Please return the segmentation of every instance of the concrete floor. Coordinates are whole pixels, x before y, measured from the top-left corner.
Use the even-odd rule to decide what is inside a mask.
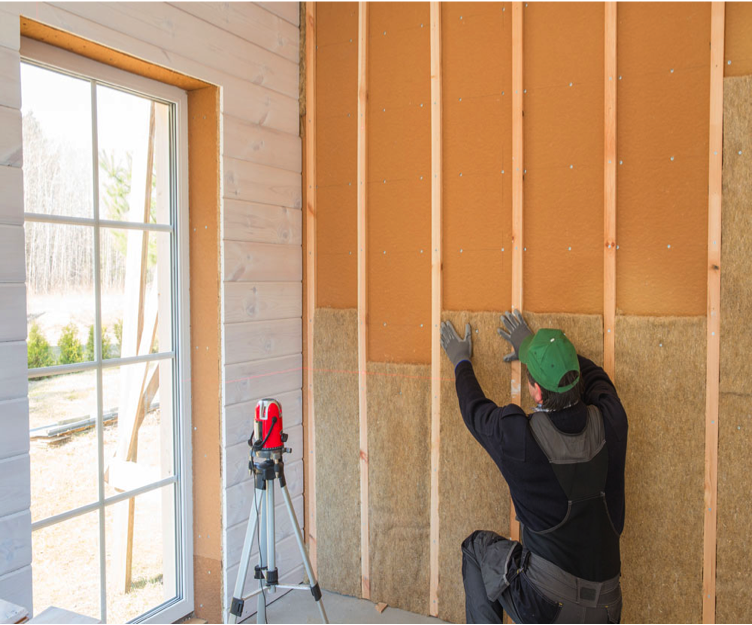
[[[323,602],[330,623],[444,623],[444,621],[395,608],[387,607],[381,614],[376,610],[375,604],[369,601],[323,591]],[[291,591],[267,607],[267,619],[269,623],[293,623],[304,624],[321,622],[318,609],[310,593],[305,591]],[[246,621],[246,623],[256,623],[255,615]]]

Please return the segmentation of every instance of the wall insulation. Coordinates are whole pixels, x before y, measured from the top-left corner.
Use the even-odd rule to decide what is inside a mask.
[[[523,310],[531,326],[563,328],[581,354],[603,365],[607,332],[615,336],[615,383],[630,420],[626,480],[626,523],[622,541],[624,622],[700,622],[703,618],[707,329],[711,6],[707,3],[619,3],[616,26],[617,72],[609,78],[604,70],[604,4],[536,2],[523,5]],[[314,380],[318,567],[322,586],[348,594],[361,595],[361,529],[369,527],[370,599],[455,622],[465,621],[460,543],[472,530],[487,529],[510,535],[510,494],[497,469],[463,425],[458,406],[451,363],[442,353],[440,379],[431,380],[432,287],[430,254],[432,245],[431,146],[439,129],[431,129],[431,20],[429,3],[375,3],[369,6],[367,50],[366,181],[367,268],[364,286],[357,281],[358,4],[317,3],[316,158]],[[441,3],[441,317],[463,333],[466,322],[473,326],[473,366],[486,395],[501,405],[511,401],[511,369],[502,359],[509,347],[498,337],[499,315],[511,305],[512,239],[512,3]],[[743,75],[752,73],[752,9],[743,3],[726,3],[723,245],[717,604],[717,622],[744,622],[752,611],[750,587],[749,489],[739,488],[750,468],[749,354],[752,341],[741,329],[752,314],[749,195],[752,178],[752,81]],[[617,82],[616,137],[616,323],[604,329],[604,90],[607,79]],[[361,455],[357,432],[367,423],[368,519],[361,514]],[[366,345],[358,345],[358,288],[367,288]],[[439,582],[434,596],[431,583],[432,554],[436,555]],[[359,380],[367,389],[366,413],[358,405]],[[366,350],[367,371],[358,371],[358,350]],[[431,494],[431,470],[438,472],[438,496]],[[337,442],[322,441],[321,432],[337,432]],[[428,529],[438,522],[438,542],[434,545]],[[522,405],[532,409],[523,378]],[[432,415],[432,393],[441,394]],[[432,444],[439,462],[432,466]]]

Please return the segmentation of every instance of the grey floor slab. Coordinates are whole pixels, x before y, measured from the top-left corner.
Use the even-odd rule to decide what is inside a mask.
[[[369,601],[323,591],[323,600],[330,623],[432,623],[437,624],[445,622],[438,619],[425,616],[390,607],[386,608],[382,614],[375,609],[375,604]],[[269,623],[297,623],[301,624],[320,623],[320,616],[316,605],[310,593],[303,591],[292,591],[275,601],[267,609],[267,619]],[[256,623],[254,615],[245,623]]]

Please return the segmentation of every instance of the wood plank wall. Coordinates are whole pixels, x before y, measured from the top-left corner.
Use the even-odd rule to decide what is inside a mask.
[[[32,610],[30,482],[27,363],[26,358],[26,303],[23,210],[21,97],[18,14],[12,7],[3,5],[0,9],[0,55],[3,67],[3,79],[0,85],[0,187],[2,191],[0,202],[0,430],[2,437],[0,444],[0,536],[3,546],[0,550],[0,596]]]
[[[258,398],[273,395],[281,400],[294,452],[288,460],[288,485],[301,521],[303,498],[302,425],[302,240],[301,181],[302,157],[299,127],[299,3],[264,3],[70,3],[5,3],[0,10],[0,53],[19,59],[19,14],[221,88],[221,169],[223,188],[220,232],[206,232],[219,240],[221,255],[223,418],[218,427],[221,459],[208,478],[221,482],[223,496],[221,552],[212,555],[222,559],[225,596],[212,602],[215,606],[228,601],[233,586],[253,490],[245,469],[251,412]],[[0,442],[0,464],[13,464],[13,472],[0,471],[0,475],[13,477],[0,485],[0,522],[16,522],[14,515],[28,515],[29,502],[28,419],[26,371],[23,218],[21,167],[20,77],[16,67],[14,81],[4,81],[3,88],[15,86],[16,96],[0,103],[0,179],[4,191],[0,200],[0,317],[2,328],[0,332],[0,426],[13,435]],[[31,607],[30,524],[28,517],[12,572],[2,567],[6,556],[0,556],[0,596]],[[304,579],[300,557],[289,526],[280,526],[279,565],[282,578],[295,583]],[[207,613],[197,600],[196,614],[217,623],[222,614]],[[194,545],[195,555],[201,556],[205,537]]]

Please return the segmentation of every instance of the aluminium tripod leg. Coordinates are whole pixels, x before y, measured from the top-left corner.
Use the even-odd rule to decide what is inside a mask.
[[[252,504],[247,527],[238,574],[236,581],[231,607],[226,622],[234,624],[242,613],[243,609],[243,594],[252,548],[256,527],[258,522],[257,503],[260,498],[258,489],[254,489],[254,500]]]
[[[260,519],[259,548],[259,565],[262,571],[262,578],[259,579],[259,588],[261,591],[258,596],[256,624],[267,624],[266,609],[266,600],[264,588],[265,583],[263,577],[263,572],[267,565],[267,522],[268,524],[266,505],[267,501],[266,496],[266,490],[273,486],[267,482],[265,485],[265,489],[260,497],[259,512]]]
[[[281,480],[281,489],[286,506],[291,519],[292,525],[301,554],[311,590],[311,592],[317,604],[323,623],[329,623],[323,604],[321,591],[314,575],[310,561],[303,541],[301,531],[295,513],[287,487],[285,483]]]

